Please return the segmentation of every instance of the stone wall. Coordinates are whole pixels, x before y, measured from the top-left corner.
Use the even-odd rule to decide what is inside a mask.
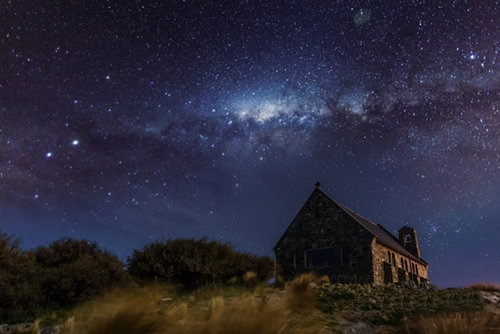
[[[353,281],[369,283],[373,280],[371,246],[373,237],[370,233],[338,206],[325,194],[316,188],[292,222],[276,246],[275,251],[279,272],[285,279],[292,279],[296,274],[313,270],[306,267],[305,258],[305,250],[330,247],[339,248],[343,247],[348,249],[348,264],[324,268],[313,269],[321,275],[326,274],[335,281],[337,277],[351,277]]]
[[[387,283],[387,277],[388,265],[391,269],[393,283],[411,280],[421,286],[422,281],[428,282],[427,266],[412,260],[408,257],[397,252],[380,243],[374,238],[371,248],[372,250],[373,265],[374,281],[375,284],[382,284]],[[393,261],[392,255],[394,254],[395,264]],[[403,259],[403,265],[401,265],[401,259]],[[405,267],[407,263],[408,268]]]

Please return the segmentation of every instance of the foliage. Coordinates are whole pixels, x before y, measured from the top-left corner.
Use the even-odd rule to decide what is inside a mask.
[[[7,322],[21,322],[27,317],[33,317],[36,311],[36,306],[40,296],[40,291],[39,286],[36,281],[37,273],[34,258],[32,254],[23,252],[19,246],[19,240],[14,240],[12,237],[0,232],[0,320]]]
[[[261,257],[239,252],[227,244],[214,241],[208,241],[204,238],[201,239],[183,239],[169,240],[165,242],[155,242],[145,246],[142,250],[135,250],[128,260],[128,270],[131,275],[142,280],[158,280],[176,283],[188,288],[199,287],[206,284],[219,282],[226,283],[235,277],[241,277],[247,272],[251,271],[255,272],[257,281],[263,281],[268,279],[272,276],[274,267],[271,259],[267,257]]]
[[[92,243],[85,240],[77,240],[66,238],[55,241],[47,247],[39,247],[34,253],[40,272],[40,282],[44,303],[51,307],[64,307],[72,305],[103,293],[117,284],[127,280],[126,273],[123,268],[123,263],[115,256],[110,253],[99,248],[96,243]]]

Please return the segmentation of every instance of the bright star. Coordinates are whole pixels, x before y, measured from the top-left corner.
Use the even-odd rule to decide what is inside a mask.
[[[72,145],[75,146],[77,146],[79,144],[79,140],[76,140],[76,139],[72,141]]]
[[[52,157],[53,153],[51,152],[47,152],[46,155],[47,159],[48,158]]]

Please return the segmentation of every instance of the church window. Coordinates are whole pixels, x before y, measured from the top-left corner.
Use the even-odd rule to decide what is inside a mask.
[[[306,268],[311,268],[330,267],[335,265],[335,255],[334,248],[321,248],[319,249],[314,249],[306,250],[305,255],[306,263]]]

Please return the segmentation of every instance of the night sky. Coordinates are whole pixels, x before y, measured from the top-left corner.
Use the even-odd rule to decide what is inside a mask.
[[[206,1],[57,1],[5,0],[0,2],[0,230],[20,237],[26,250],[62,237],[87,238],[125,259],[132,251],[154,240],[182,237],[203,237],[232,243],[237,249],[261,255],[272,255],[272,248],[319,181],[325,193],[394,233],[405,223],[417,229],[423,257],[430,265],[430,281],[442,287],[461,286],[477,281],[500,282],[500,1]]]

